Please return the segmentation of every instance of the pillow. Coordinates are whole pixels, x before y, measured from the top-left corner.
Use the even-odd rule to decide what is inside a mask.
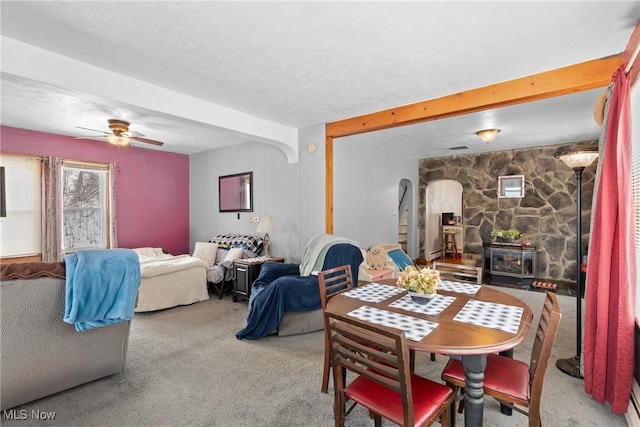
[[[400,271],[404,270],[408,266],[413,264],[413,262],[408,256],[402,249],[397,249],[389,252],[388,255],[398,267]]]
[[[215,262],[215,264],[222,264],[224,261],[229,251],[228,249],[225,249],[221,247],[218,247],[217,250]]]
[[[150,257],[154,257],[163,256],[164,254],[162,248],[142,247],[143,248],[139,248],[131,249],[138,254],[138,256]]]
[[[197,258],[204,260],[208,266],[212,266],[216,260],[216,256],[218,248],[218,245],[214,243],[200,242],[196,242],[194,252],[192,257]]]
[[[383,269],[387,268],[387,264],[388,258],[387,252],[383,249],[379,248],[371,248],[366,255],[366,262],[370,269]]]
[[[230,268],[233,262],[234,261],[241,258],[243,253],[243,249],[241,248],[230,248],[224,260],[221,264],[226,268]]]

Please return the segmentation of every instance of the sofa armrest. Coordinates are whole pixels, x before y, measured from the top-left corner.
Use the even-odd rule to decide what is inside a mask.
[[[78,333],[74,326],[63,321],[65,310],[65,280],[44,277],[30,280],[10,280],[0,282],[2,293],[2,309],[0,313],[0,337],[2,342],[0,366],[2,405],[3,410],[41,398],[93,380],[125,371],[130,322],[123,322]]]

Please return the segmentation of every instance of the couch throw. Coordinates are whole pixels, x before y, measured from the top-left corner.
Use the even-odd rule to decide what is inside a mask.
[[[133,318],[136,298],[140,282],[140,265],[138,255],[130,249],[111,249],[109,250],[87,250],[64,256],[66,271],[65,314],[63,321],[74,324],[77,331],[83,331],[120,322],[128,321]]]
[[[65,279],[65,265],[61,262],[30,262],[28,263],[17,263],[5,264],[0,266],[0,280],[25,279],[32,279],[40,277],[48,277],[61,279]]]
[[[328,251],[333,245],[341,243],[348,243],[359,248],[363,247],[360,243],[349,239],[327,234],[317,234],[310,239],[306,246],[300,266],[300,275],[305,276],[309,275],[313,272],[325,269],[324,266],[325,257]]]
[[[237,339],[256,339],[264,337],[275,331],[286,311],[307,311],[321,308],[318,279],[315,275],[299,276],[299,264],[265,263],[262,267],[258,278],[253,284],[250,300],[246,327],[236,334]],[[357,285],[359,265],[364,261],[360,248],[349,243],[339,243],[331,246],[324,257],[324,264],[321,269],[325,270],[347,264],[351,266],[354,284]]]

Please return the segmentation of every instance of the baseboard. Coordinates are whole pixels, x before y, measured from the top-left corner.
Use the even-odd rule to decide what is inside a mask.
[[[625,418],[629,427],[640,427],[640,386],[634,378],[632,386],[632,391],[628,408],[627,412],[625,414]]]

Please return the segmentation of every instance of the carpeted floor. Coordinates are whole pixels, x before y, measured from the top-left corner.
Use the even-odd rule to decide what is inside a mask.
[[[102,379],[16,408],[27,411],[27,420],[2,420],[6,426],[216,426],[226,427],[261,426],[333,426],[333,400],[332,387],[327,395],[320,393],[323,350],[323,332],[287,337],[271,336],[257,341],[238,341],[234,334],[245,326],[246,302],[233,303],[229,296],[220,301],[215,297],[208,301],[153,313],[137,314],[132,325],[126,373]],[[555,359],[574,356],[575,350],[575,298],[559,295],[563,316],[543,390],[542,421],[547,426],[627,426],[623,416],[611,414],[607,405],[600,405],[583,392],[583,382],[561,373],[555,366]],[[500,414],[497,402],[488,398],[485,403],[484,426],[527,426],[527,417],[517,413],[510,417]],[[438,380],[447,358],[439,354],[436,362],[431,362],[427,355],[418,355],[416,369],[419,374]],[[524,299],[536,314],[541,310],[544,294],[539,292],[503,289]],[[372,426],[373,422],[362,408],[356,408],[347,418],[347,426]],[[515,350],[515,358],[528,361],[534,330],[532,326],[526,342]],[[46,421],[35,420],[32,411],[55,412],[55,419]],[[457,425],[464,425],[463,415],[458,414]]]

